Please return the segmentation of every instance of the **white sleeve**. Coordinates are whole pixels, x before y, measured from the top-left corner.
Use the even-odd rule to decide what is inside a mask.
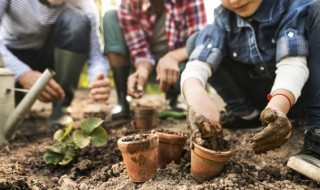
[[[208,79],[212,74],[211,68],[209,64],[205,62],[197,60],[195,60],[188,62],[186,65],[186,67],[181,76],[180,89],[181,87],[181,93],[184,99],[184,95],[182,89],[183,84],[187,79],[191,78],[195,78],[199,80],[202,84],[204,88],[206,84]]]
[[[298,57],[287,57],[282,59],[276,66],[277,67],[276,74],[276,78],[272,88],[271,93],[278,89],[284,89],[288,90],[293,93],[296,102],[299,97],[300,97],[302,89],[307,80],[309,76],[309,71],[307,67],[307,61],[305,56],[300,56]]]

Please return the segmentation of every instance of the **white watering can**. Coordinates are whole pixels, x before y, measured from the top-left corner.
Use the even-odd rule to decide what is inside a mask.
[[[7,143],[12,137],[14,133],[20,126],[27,112],[29,112],[32,106],[37,99],[41,92],[52,78],[55,74],[53,70],[47,69],[44,72],[30,90],[26,91],[27,90],[19,90],[21,91],[25,91],[27,92],[25,96],[15,109],[15,92],[15,88],[14,73],[8,69],[4,68],[4,64],[2,60],[1,53],[0,55],[0,144]]]

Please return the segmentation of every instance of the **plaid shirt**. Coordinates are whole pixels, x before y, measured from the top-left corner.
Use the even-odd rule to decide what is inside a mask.
[[[124,34],[125,39],[131,54],[131,58],[134,63],[142,59],[153,60],[154,63],[154,58],[150,52],[148,40],[153,36],[153,28],[157,20],[157,14],[151,7],[149,0],[122,0],[118,15],[120,22],[120,26]],[[196,31],[203,29],[206,23],[206,15],[203,0],[165,0],[166,18],[165,28],[166,32],[169,50],[174,50],[185,46],[187,38]]]

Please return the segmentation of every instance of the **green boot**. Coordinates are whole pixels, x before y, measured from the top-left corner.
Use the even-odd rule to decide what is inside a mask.
[[[129,65],[125,65],[123,66],[118,66],[112,67],[113,75],[114,80],[117,93],[118,103],[111,111],[112,115],[112,120],[126,119],[130,118],[130,110],[129,103],[126,98],[127,94],[127,81],[129,74],[130,70],[130,66]]]
[[[54,64],[56,74],[55,77],[56,82],[61,86],[65,93],[65,99],[53,102],[52,111],[51,115],[49,116],[48,123],[49,126],[53,126],[57,125],[60,126],[64,126],[69,123],[73,121],[70,111],[69,107],[74,97],[74,92],[78,85],[79,78],[85,62],[88,58],[88,56],[84,54],[80,54],[74,53],[69,51],[56,48],[54,53],[55,65]]]

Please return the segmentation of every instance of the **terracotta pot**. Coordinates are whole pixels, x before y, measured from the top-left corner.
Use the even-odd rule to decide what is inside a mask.
[[[231,150],[227,151],[223,151],[219,152],[208,149],[201,146],[193,142],[191,142],[191,176],[197,181],[202,183],[203,182],[211,179],[217,176],[221,172],[223,168],[225,163],[229,160],[232,154]]]
[[[129,177],[132,182],[144,182],[156,176],[158,157],[158,149],[159,139],[156,134],[143,134],[144,138],[139,140],[131,141],[125,141],[126,137],[120,138],[117,143],[122,155]]]
[[[184,146],[186,142],[187,138],[187,136],[183,136],[178,134],[170,134],[163,132],[155,131],[155,132],[159,137],[159,150],[158,161],[159,167],[163,168],[168,164],[172,162],[172,161],[177,162],[180,160]]]
[[[154,128],[157,125],[158,121],[158,114],[156,109],[152,107],[136,107],[134,111],[134,123],[137,128],[141,130],[146,130]]]

